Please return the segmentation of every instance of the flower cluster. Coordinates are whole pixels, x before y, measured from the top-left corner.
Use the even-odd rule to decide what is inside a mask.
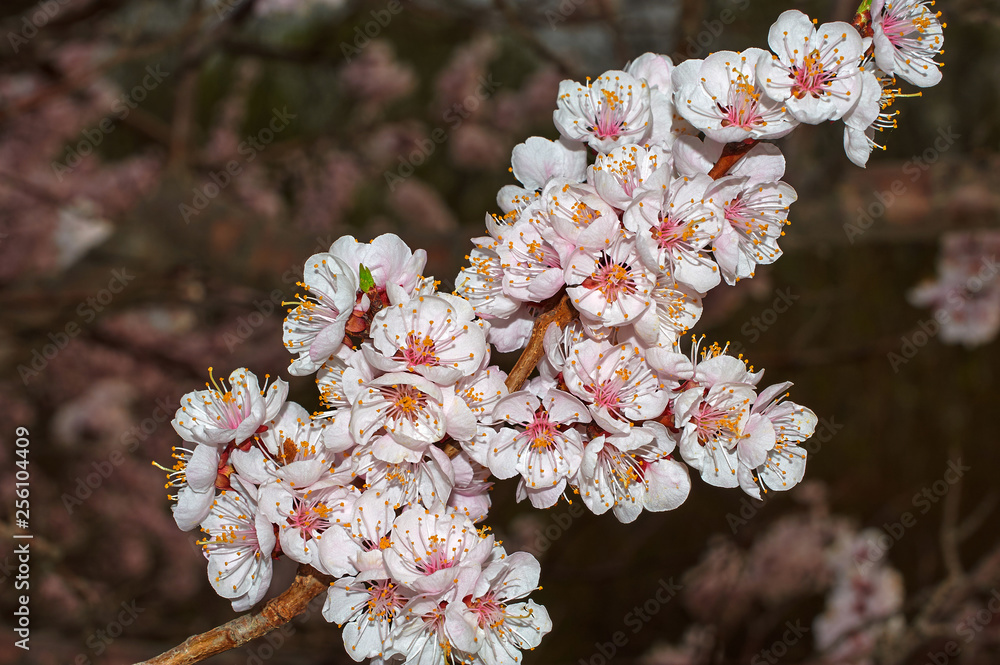
[[[280,380],[262,389],[256,376],[244,367],[234,371],[229,380],[186,395],[172,425],[188,446],[176,449],[170,483],[178,488],[173,517],[183,530],[201,527],[209,577],[217,592],[243,611],[264,598],[270,583],[273,560],[282,555],[336,579],[327,596],[323,617],[342,626],[347,652],[358,661],[373,658],[428,664],[446,660],[508,662],[536,645],[552,625],[544,608],[525,598],[538,586],[539,564],[529,553],[508,554],[478,523],[490,506],[488,472],[462,449],[490,437],[494,404],[507,393],[502,370],[491,364],[486,328],[465,299],[436,291],[436,282],[421,276],[426,253],[411,250],[396,236],[384,235],[367,244],[346,236],[307,262],[297,304],[283,325],[285,345],[295,356],[289,373],[300,376],[315,374],[323,409],[313,414],[287,398],[287,384]]]
[[[682,352],[681,339],[701,317],[703,297],[714,287],[754,276],[757,265],[775,262],[795,191],[782,180],[786,162],[777,146],[759,141],[784,136],[799,124],[838,119],[863,133],[878,121],[882,80],[893,72],[926,86],[934,81],[914,60],[940,51],[940,30],[935,18],[915,2],[873,7],[861,30],[843,22],[815,26],[803,13],[785,11],[771,30],[768,51],[722,52],[678,65],[652,52],[586,83],[562,82],[553,117],[560,139],[531,138],[513,150],[511,171],[521,185],[503,187],[497,198],[502,214],[490,216],[450,294],[422,274],[427,256],[389,233],[364,244],[347,235],[310,259],[282,333],[294,376],[315,376],[322,407],[313,413],[286,399],[288,386],[281,379],[263,387],[247,368],[184,397],[173,426],[187,445],[174,451],[175,521],[184,530],[202,527],[210,581],[239,610],[249,609],[267,593],[273,560],[282,555],[334,578],[324,606],[325,619],[340,624],[351,658],[430,665],[447,661],[511,663],[552,628],[546,610],[526,597],[538,586],[538,562],[528,553],[509,554],[480,524],[490,511],[491,477],[517,480],[516,497],[542,509],[577,496],[593,512],[631,523],[641,512],[674,510],[689,497],[691,468],[709,485],[740,489],[758,499],[762,491],[790,489],[802,479],[807,461],[803,441],[815,431],[816,415],[787,399],[789,382],[761,386],[762,373],[718,344],[694,343]],[[527,382],[491,363],[492,351],[522,350],[537,374]],[[903,15],[922,22],[918,36],[904,38]],[[559,310],[570,313],[558,323],[540,324]],[[865,55],[873,42],[879,75]]]

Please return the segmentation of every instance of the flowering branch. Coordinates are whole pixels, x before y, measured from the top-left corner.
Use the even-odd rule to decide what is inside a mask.
[[[278,628],[305,611],[311,601],[325,591],[333,579],[306,565],[301,565],[294,581],[282,594],[271,600],[257,614],[248,614],[205,632],[191,637],[176,647],[154,658],[135,665],[190,665],[222,652],[241,646]],[[537,318],[528,343],[505,382],[510,392],[518,391],[535,368],[544,353],[543,336],[551,323],[563,327],[575,318],[576,312],[569,303],[569,297],[565,293]],[[455,457],[462,450],[453,444],[447,444],[444,449],[449,457]]]
[[[786,400],[790,382],[759,386],[762,373],[716,344],[680,352],[681,338],[698,322],[709,290],[744,279],[782,255],[778,242],[797,194],[782,178],[786,161],[773,143],[800,125],[844,119],[846,152],[855,163],[866,163],[874,134],[895,116],[881,113],[899,91],[883,87],[894,73],[923,87],[935,84],[941,41],[936,19],[918,2],[920,53],[887,59],[884,43],[875,69],[859,31],[844,22],[817,25],[799,11],[784,12],[770,30],[768,52],[755,48],[679,63],[651,52],[585,83],[562,81],[553,118],[560,140],[532,137],[513,149],[511,171],[521,186],[507,185],[497,198],[504,215],[490,215],[450,293],[438,291],[439,281],[421,275],[428,255],[389,233],[364,244],[347,235],[308,259],[282,333],[293,377],[315,376],[324,410],[312,414],[288,398],[288,382],[262,382],[245,367],[184,396],[172,425],[185,444],[176,448],[167,486],[176,488],[174,518],[181,530],[202,529],[210,583],[241,612],[256,606],[268,593],[274,559],[285,555],[303,565],[292,587],[261,610],[185,642],[149,664],[189,664],[246,642],[290,620],[325,590],[324,619],[339,626],[352,659],[405,660],[407,665],[493,662],[488,654],[506,654],[515,661],[553,628],[547,609],[527,598],[538,586],[540,566],[527,552],[508,553],[480,524],[492,506],[490,478],[519,478],[518,498],[544,510],[574,491],[590,511],[632,523],[641,513],[674,510],[688,499],[693,470],[707,483],[761,498],[763,490],[788,491],[803,479],[808,451],[800,445],[814,434],[818,419],[810,409]],[[895,4],[871,18],[876,41],[901,21]],[[524,350],[509,375],[491,362],[492,353]],[[566,328],[579,317],[579,326],[560,336],[546,336],[551,324]]]
[[[282,594],[268,601],[258,613],[245,615],[198,635],[192,636],[176,647],[156,657],[135,665],[189,665],[242,645],[266,634],[287,623],[296,616],[304,612],[311,601],[327,590],[333,579],[306,565],[301,565],[293,582]]]

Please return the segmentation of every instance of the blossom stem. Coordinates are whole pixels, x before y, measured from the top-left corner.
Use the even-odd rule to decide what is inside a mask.
[[[511,371],[505,383],[509,392],[515,392],[521,388],[534,369],[544,353],[543,343],[544,335],[550,324],[555,323],[562,328],[575,318],[577,312],[570,303],[568,294],[564,293],[557,300],[553,299],[548,302],[552,303],[538,317],[535,322],[527,345]]]
[[[262,636],[287,623],[293,618],[305,611],[312,600],[327,590],[334,579],[320,573],[308,565],[301,565],[293,583],[280,595],[268,601],[259,612],[245,615],[198,635],[192,636],[176,647],[160,655],[135,665],[188,665],[240,646],[254,639]]]
[[[759,142],[757,139],[747,139],[743,141],[728,143],[724,146],[723,151],[717,162],[708,173],[709,176],[716,180],[726,175],[731,168]]]
[[[561,327],[565,326],[577,316],[576,310],[571,306],[568,295],[564,292],[560,295],[554,296],[543,304],[544,310],[535,321],[529,340],[524,350],[506,379],[505,384],[509,392],[515,392],[520,389],[533,371],[544,353],[543,342],[545,333],[550,324],[554,323]],[[460,447],[450,441],[443,446],[444,452],[452,459],[461,452]]]

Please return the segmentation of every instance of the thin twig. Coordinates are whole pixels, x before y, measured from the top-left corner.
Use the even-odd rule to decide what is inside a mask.
[[[944,498],[942,524],[940,536],[940,543],[943,561],[949,578],[956,579],[961,578],[964,574],[958,547],[958,529],[962,480],[960,476]],[[960,449],[957,445],[952,447],[949,455],[950,459],[960,458]]]
[[[509,392],[514,392],[520,389],[535,368],[544,353],[543,342],[544,335],[550,324],[554,323],[562,327],[568,324],[576,315],[576,310],[571,306],[568,294],[563,294],[553,307],[542,313],[536,320],[527,345],[510,373],[505,383]]]
[[[327,589],[332,579],[309,566],[303,564],[290,587],[278,597],[272,599],[257,613],[245,615],[201,634],[193,636],[178,646],[156,657],[135,665],[190,665],[222,652],[241,646],[254,639],[262,636],[287,623],[296,616],[304,612],[311,601]]]
[[[956,528],[956,538],[959,543],[963,542],[980,528],[996,507],[998,502],[998,493],[995,491],[990,491],[973,512],[968,515]]]
[[[726,175],[730,169],[759,142],[754,139],[748,139],[741,142],[728,143],[724,146],[723,151],[720,157],[708,174],[712,179],[718,179]]]

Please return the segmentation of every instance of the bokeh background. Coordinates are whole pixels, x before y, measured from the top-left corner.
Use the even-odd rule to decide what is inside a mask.
[[[558,81],[598,75],[650,50],[681,59],[765,44],[768,25],[793,5],[822,21],[852,19],[852,2],[749,0],[217,0],[6,0],[0,8],[0,572],[2,580],[0,663],[134,663],[236,616],[209,586],[195,536],[175,529],[156,461],[166,462],[176,438],[164,414],[206,380],[208,366],[284,376],[289,358],[281,343],[282,301],[292,299],[304,259],[346,233],[365,239],[389,231],[428,251],[428,271],[449,288],[500,187],[511,182],[510,149],[532,134],[555,138],[551,118]],[[511,549],[529,549],[543,561],[542,589],[532,597],[548,607],[556,627],[525,662],[672,665],[703,663],[887,662],[884,649],[866,660],[818,655],[813,619],[824,610],[832,584],[826,558],[837,535],[869,527],[893,533],[907,511],[915,518],[876,558],[899,573],[900,587],[872,640],[890,646],[895,662],[924,664],[954,641],[960,649],[945,662],[1000,663],[1000,621],[986,608],[999,583],[997,490],[1000,347],[988,332],[1000,315],[1000,301],[975,297],[982,338],[974,345],[951,344],[931,324],[933,311],[909,304],[908,291],[935,275],[945,233],[997,229],[1000,206],[1000,11],[996,2],[938,2],[947,23],[944,81],[918,98],[899,100],[899,125],[863,171],[845,159],[839,126],[803,127],[781,143],[799,202],[793,205],[782,259],[736,287],[713,290],[697,332],[738,346],[773,381],[794,380],[793,398],[821,416],[804,486],[761,503],[696,481],[689,501],[673,513],[644,514],[631,526],[563,504],[545,513],[514,503],[514,480],[497,484],[490,524]],[[31,652],[12,647],[15,427],[31,431]],[[314,613],[274,639],[215,657],[218,665],[349,663],[336,629]],[[293,379],[291,398],[317,407],[310,380]],[[683,587],[667,603],[646,603],[671,580]],[[294,566],[284,561],[273,584],[276,592],[292,577]],[[943,484],[950,461],[965,465],[960,482]],[[788,622],[808,628],[789,640]],[[637,630],[633,610],[646,604]]]

